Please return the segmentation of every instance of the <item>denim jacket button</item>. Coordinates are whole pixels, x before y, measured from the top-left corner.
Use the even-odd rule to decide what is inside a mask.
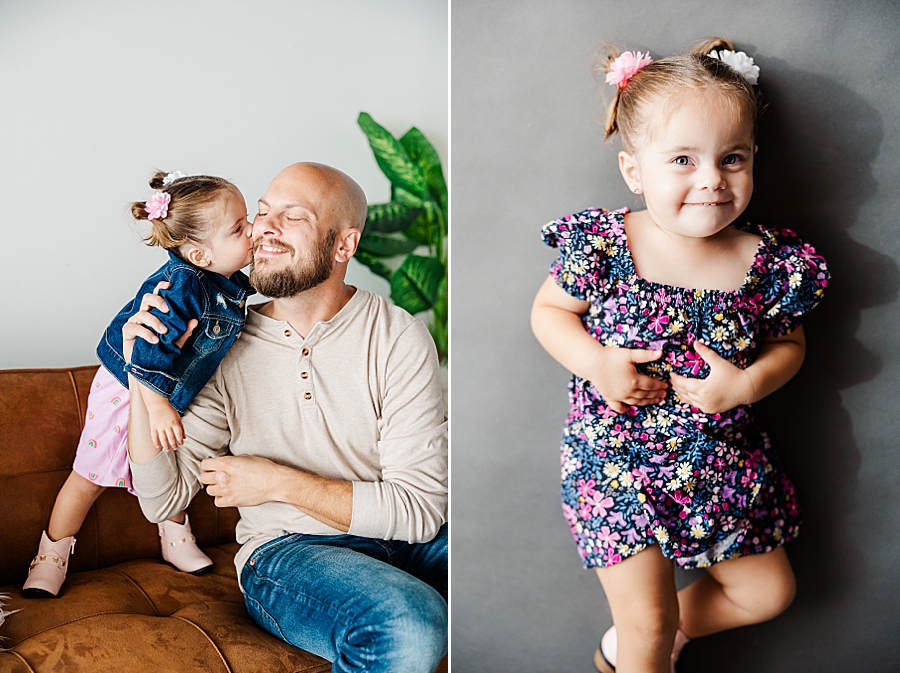
[[[239,308],[243,308],[245,304],[245,301],[243,300],[239,302],[238,305]]]
[[[221,329],[218,321],[217,321],[211,331],[215,334],[219,334],[221,331]]]

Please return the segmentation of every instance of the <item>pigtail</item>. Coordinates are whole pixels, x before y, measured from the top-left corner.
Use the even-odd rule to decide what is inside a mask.
[[[707,56],[711,51],[725,49],[731,51],[735,51],[735,47],[731,41],[725,38],[715,37],[708,37],[690,50],[689,54],[697,56]]]
[[[162,190],[166,187],[164,181],[168,173],[166,172],[157,170],[151,178],[149,182],[150,187],[157,191]]]
[[[593,69],[594,76],[601,82],[606,74],[610,72],[613,63],[621,54],[620,50],[612,44],[606,44],[604,48],[606,53],[598,59]],[[606,140],[619,131],[617,120],[619,103],[623,89],[616,86],[616,91],[607,112],[604,128],[605,134],[604,139]]]

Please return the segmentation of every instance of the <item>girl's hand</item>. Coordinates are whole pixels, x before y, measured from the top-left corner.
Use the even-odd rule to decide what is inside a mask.
[[[184,443],[184,431],[180,416],[167,402],[163,404],[153,404],[148,407],[151,436],[155,447],[164,451],[175,450]]]
[[[702,342],[694,341],[694,349],[710,367],[710,372],[706,379],[691,378],[672,373],[670,379],[673,389],[684,402],[709,414],[721,413],[742,404],[747,404],[753,402],[754,392],[753,379],[747,371],[739,368]]]
[[[636,370],[635,365],[655,360],[662,356],[663,351],[619,348],[607,348],[597,344],[597,350],[585,367],[590,374],[586,377],[594,387],[604,398],[608,406],[618,413],[626,413],[630,406],[645,406],[661,402],[666,395],[667,383],[640,373]]]

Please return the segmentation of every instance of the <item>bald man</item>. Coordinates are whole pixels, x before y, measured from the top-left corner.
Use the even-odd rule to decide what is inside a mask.
[[[447,441],[435,346],[424,324],[379,296],[345,284],[345,276],[366,219],[366,198],[360,186],[341,171],[320,164],[302,163],[286,167],[270,184],[253,222],[254,254],[251,284],[272,301],[250,307],[242,334],[183,418],[187,440],[176,452],[163,453],[152,445],[146,409],[133,390],[129,438],[133,482],[146,516],[161,522],[184,508],[204,486],[218,506],[239,507],[237,570],[248,611],[261,626],[283,640],[333,661],[334,673],[349,671],[431,673],[447,651]],[[158,330],[158,321],[147,309],[133,317],[124,330],[127,358],[135,336],[154,339],[144,325]],[[154,294],[142,306],[164,309],[164,301]]]

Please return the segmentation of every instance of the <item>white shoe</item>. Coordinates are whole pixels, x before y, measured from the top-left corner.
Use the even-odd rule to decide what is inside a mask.
[[[207,572],[213,568],[213,561],[199,549],[196,543],[196,539],[191,532],[189,521],[186,513],[184,524],[178,524],[171,521],[165,521],[158,524],[163,559],[182,571],[197,575]]]
[[[73,536],[66,537],[54,542],[48,537],[47,532],[43,531],[38,552],[31,564],[28,577],[21,592],[22,596],[27,598],[50,597],[56,597],[66,577],[68,566],[69,555],[73,552],[76,540]]]
[[[617,656],[617,636],[614,624],[604,634],[594,655],[594,665],[600,673],[615,673],[615,664]],[[670,662],[671,669],[669,673],[676,673],[675,665],[685,644],[691,639],[679,628],[676,634]]]

